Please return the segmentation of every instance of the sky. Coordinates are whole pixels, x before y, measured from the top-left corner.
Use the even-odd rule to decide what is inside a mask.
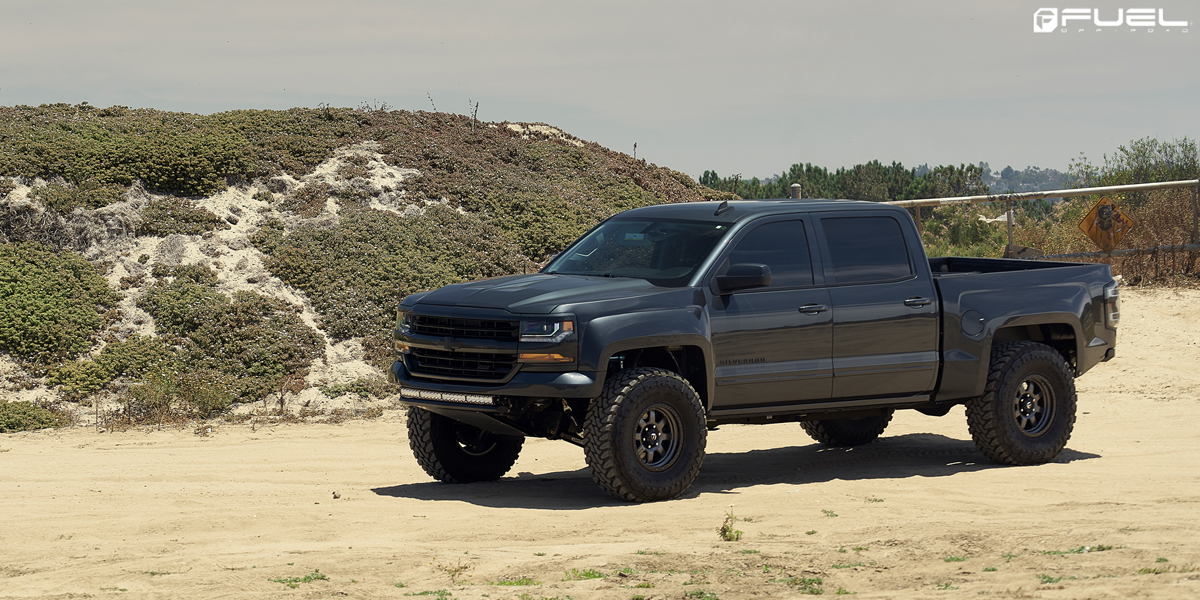
[[[469,114],[477,102],[480,120],[544,122],[615,150],[632,154],[697,177],[710,168],[723,176],[769,177],[799,162],[837,169],[874,160],[911,166],[988,162],[992,169],[1033,166],[1063,170],[1082,153],[1095,164],[1129,141],[1149,136],[1165,140],[1200,137],[1200,3],[1175,0],[1058,2],[1062,0],[906,2],[818,1],[456,1],[180,1],[0,0],[0,106],[89,102],[201,113],[247,108],[280,109],[301,106],[379,106]],[[1131,7],[1161,9],[1165,27],[1096,26],[1091,18],[1053,20],[1053,32],[1034,32],[1038,9],[1098,8],[1100,21],[1113,21]]]

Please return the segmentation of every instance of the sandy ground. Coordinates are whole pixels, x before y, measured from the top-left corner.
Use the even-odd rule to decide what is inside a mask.
[[[709,455],[694,487],[679,500],[642,505],[613,502],[592,483],[580,449],[560,441],[529,440],[511,475],[495,483],[455,486],[435,483],[420,471],[404,441],[403,412],[390,409],[380,419],[332,425],[283,425],[267,429],[217,423],[206,437],[188,429],[98,433],[88,428],[0,435],[0,598],[321,597],[399,598],[420,595],[465,598],[707,598],[796,597],[813,590],[854,593],[861,598],[1200,598],[1200,331],[1198,290],[1126,291],[1117,358],[1079,379],[1080,415],[1069,448],[1052,465],[1018,468],[992,465],[972,447],[961,408],[940,419],[902,412],[878,442],[851,451],[826,449],[810,441],[796,424],[723,427],[709,435]],[[716,531],[731,510],[742,540],[721,542]]]

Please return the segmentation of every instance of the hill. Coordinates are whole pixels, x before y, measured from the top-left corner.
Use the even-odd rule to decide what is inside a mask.
[[[110,403],[112,418],[131,420],[219,414],[229,405],[259,400],[298,401],[312,414],[330,410],[332,397],[383,394],[380,367],[390,361],[389,331],[396,301],[406,294],[455,282],[529,270],[604,217],[635,206],[733,197],[699,185],[687,175],[615,152],[542,123],[486,123],[455,114],[331,108],[230,112],[202,115],[120,107],[98,108],[86,104],[0,107],[0,320],[0,375],[5,399]]]

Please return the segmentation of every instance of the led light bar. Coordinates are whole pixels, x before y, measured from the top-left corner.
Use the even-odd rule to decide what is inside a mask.
[[[441,392],[429,390],[422,390],[410,388],[401,388],[401,397],[425,400],[462,403],[484,405],[494,405],[494,396],[486,395],[448,392]]]

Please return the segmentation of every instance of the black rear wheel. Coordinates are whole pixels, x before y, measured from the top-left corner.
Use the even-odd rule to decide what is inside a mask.
[[[515,463],[524,441],[523,437],[502,435],[486,431],[465,423],[416,407],[409,407],[407,423],[410,447],[424,471],[436,480],[449,483],[463,483],[496,480],[503,476]]]
[[[1059,455],[1070,438],[1075,420],[1076,398],[1072,372],[1060,354],[1049,346],[1034,342],[1017,342],[993,347],[989,375],[984,395],[968,402],[966,407],[969,429],[977,448],[995,462],[1013,465],[1031,465],[1049,462]]]

